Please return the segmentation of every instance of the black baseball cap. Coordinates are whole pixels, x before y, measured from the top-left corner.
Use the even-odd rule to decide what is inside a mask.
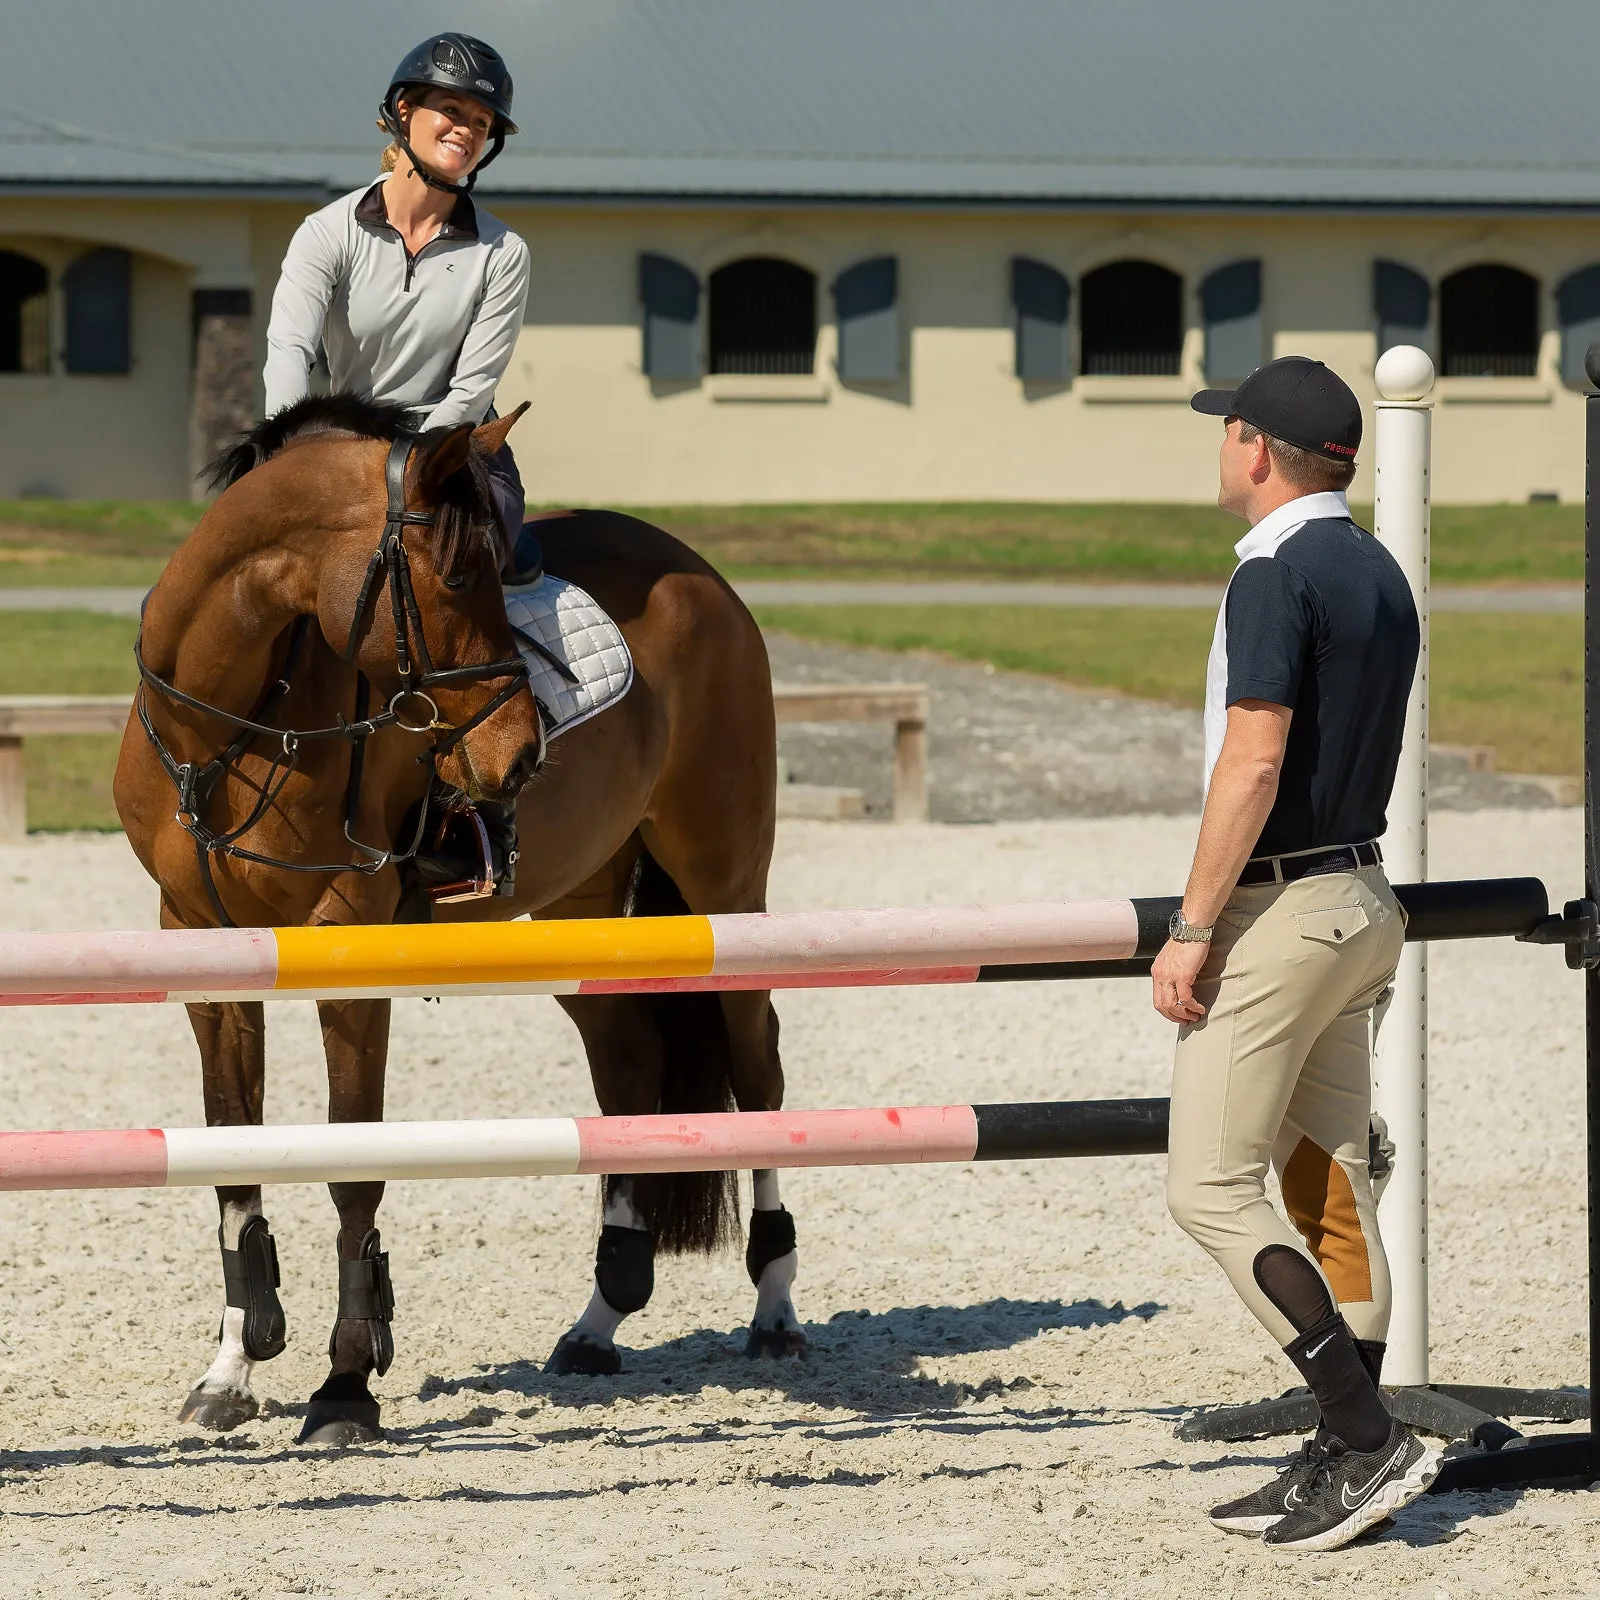
[[[1205,389],[1191,397],[1191,408],[1200,414],[1237,417],[1268,435],[1308,451],[1336,461],[1354,461],[1362,439],[1362,418],[1359,403],[1348,385],[1323,363],[1303,356],[1283,356],[1258,368],[1233,390]]]

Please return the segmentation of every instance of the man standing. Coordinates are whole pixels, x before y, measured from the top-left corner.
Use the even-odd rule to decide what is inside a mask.
[[[1299,1370],[1321,1409],[1322,1427],[1272,1484],[1211,1512],[1214,1524],[1288,1549],[1329,1550],[1345,1544],[1427,1489],[1440,1457],[1391,1417],[1378,1387],[1391,1295],[1368,1172],[1371,1009],[1398,965],[1405,924],[1374,842],[1384,831],[1419,645],[1419,623],[1407,581],[1388,551],[1351,520],[1346,495],[1362,433],[1360,409],[1350,389],[1321,362],[1287,356],[1258,369],[1234,391],[1204,390],[1191,401],[1195,411],[1225,418],[1218,505],[1250,523],[1220,612],[1208,669],[1205,718],[1208,793],[1185,899],[1152,970],[1155,1009],[1180,1026],[1172,1088],[1168,1199],[1174,1219],[1216,1259],[1243,1300]],[[1267,1161],[1276,1168],[1292,1229],[1264,1197]]]

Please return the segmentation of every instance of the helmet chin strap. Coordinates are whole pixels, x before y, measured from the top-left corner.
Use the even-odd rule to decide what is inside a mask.
[[[457,196],[470,193],[481,170],[497,157],[504,146],[505,134],[497,124],[489,150],[480,160],[463,183],[455,184],[438,177],[418,158],[411,146],[404,127],[397,115],[385,116],[388,131],[410,161],[414,175],[421,179],[430,188]]]
[[[430,188],[455,195],[467,194],[472,188],[477,174],[476,168],[467,177],[464,183],[458,184],[451,183],[437,176],[418,158],[404,133],[395,134],[396,140],[411,164],[413,175],[419,178]]]

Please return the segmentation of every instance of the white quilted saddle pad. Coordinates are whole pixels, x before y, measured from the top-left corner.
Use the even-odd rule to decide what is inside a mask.
[[[618,626],[581,587],[546,573],[534,584],[505,589],[506,610],[529,670],[531,689],[551,719],[545,733],[550,739],[586,721],[621,699],[633,684],[633,660]],[[576,682],[570,680],[528,641],[533,640],[567,666]]]

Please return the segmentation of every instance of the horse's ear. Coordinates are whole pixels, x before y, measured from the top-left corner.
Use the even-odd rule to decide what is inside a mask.
[[[414,482],[419,495],[426,504],[437,504],[441,500],[444,483],[466,465],[470,454],[473,426],[463,422],[423,447],[416,464]]]
[[[529,407],[530,402],[525,401],[508,415],[481,425],[474,431],[473,440],[486,454],[494,454],[502,448],[511,429]]]

